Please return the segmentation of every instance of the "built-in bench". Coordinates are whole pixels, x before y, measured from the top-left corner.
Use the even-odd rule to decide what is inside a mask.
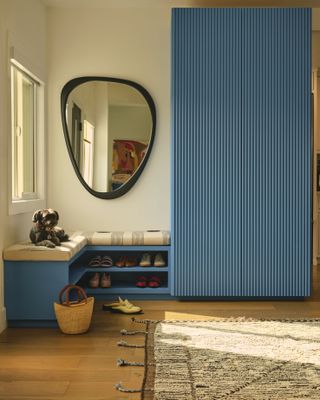
[[[170,298],[170,235],[168,231],[139,231],[137,232],[77,232],[72,234],[69,241],[54,248],[47,248],[43,246],[36,246],[29,242],[15,244],[4,250],[5,302],[8,324],[17,326],[48,325],[48,321],[55,321],[53,303],[58,300],[58,295],[62,287],[70,283],[80,285],[86,288],[87,294],[102,299],[114,298],[120,295],[130,298],[143,299]],[[90,267],[89,262],[96,255],[108,255],[115,261],[124,255],[133,256],[138,259],[147,252],[154,256],[160,252],[167,263],[165,267],[141,267],[137,264],[136,266],[119,268],[114,265],[110,267]],[[109,272],[111,277],[111,287],[91,289],[86,286],[92,272]],[[161,285],[158,289],[135,287],[135,281],[142,274],[147,277],[155,274],[160,277]]]

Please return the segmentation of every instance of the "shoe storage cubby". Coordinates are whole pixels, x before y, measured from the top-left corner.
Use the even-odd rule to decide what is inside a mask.
[[[69,282],[82,286],[88,294],[103,298],[119,296],[124,296],[140,298],[155,298],[160,295],[160,298],[170,295],[170,246],[88,246],[85,252],[69,266]],[[110,279],[110,287],[104,287],[107,279]],[[151,265],[145,266],[140,266],[147,264],[149,259]]]

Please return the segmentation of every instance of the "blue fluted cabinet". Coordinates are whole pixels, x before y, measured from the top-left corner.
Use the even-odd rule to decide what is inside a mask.
[[[197,9],[173,9],[172,20],[172,257],[173,264],[172,294],[176,296],[249,296],[300,297],[310,295],[311,285],[311,73],[311,9]]]

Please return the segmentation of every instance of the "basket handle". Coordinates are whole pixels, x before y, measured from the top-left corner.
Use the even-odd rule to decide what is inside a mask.
[[[60,291],[59,298],[60,303],[65,305],[70,306],[70,293],[72,290],[76,290],[77,292],[78,298],[77,302],[80,303],[83,299],[87,304],[87,296],[83,288],[79,286],[75,285],[68,284]],[[66,300],[63,304],[63,295],[65,292]]]

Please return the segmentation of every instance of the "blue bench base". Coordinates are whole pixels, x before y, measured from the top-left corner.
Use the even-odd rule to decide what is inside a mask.
[[[8,326],[50,326],[49,322],[55,322],[53,304],[58,301],[59,292],[66,284],[83,284],[88,273],[99,272],[106,272],[110,273],[114,285],[107,289],[86,289],[88,296],[93,296],[98,300],[110,300],[122,296],[126,298],[141,300],[162,299],[170,299],[170,246],[86,246],[69,261],[4,261],[5,269],[5,302]],[[133,255],[141,255],[146,252],[152,253],[161,252],[167,260],[167,266],[163,268],[152,267],[148,268],[135,267],[129,268],[95,268],[89,267],[88,262],[94,255],[111,255],[115,258],[122,254]],[[147,288],[143,289],[135,287],[134,280],[141,275],[153,275],[158,273],[163,279],[163,285],[157,289]]]

